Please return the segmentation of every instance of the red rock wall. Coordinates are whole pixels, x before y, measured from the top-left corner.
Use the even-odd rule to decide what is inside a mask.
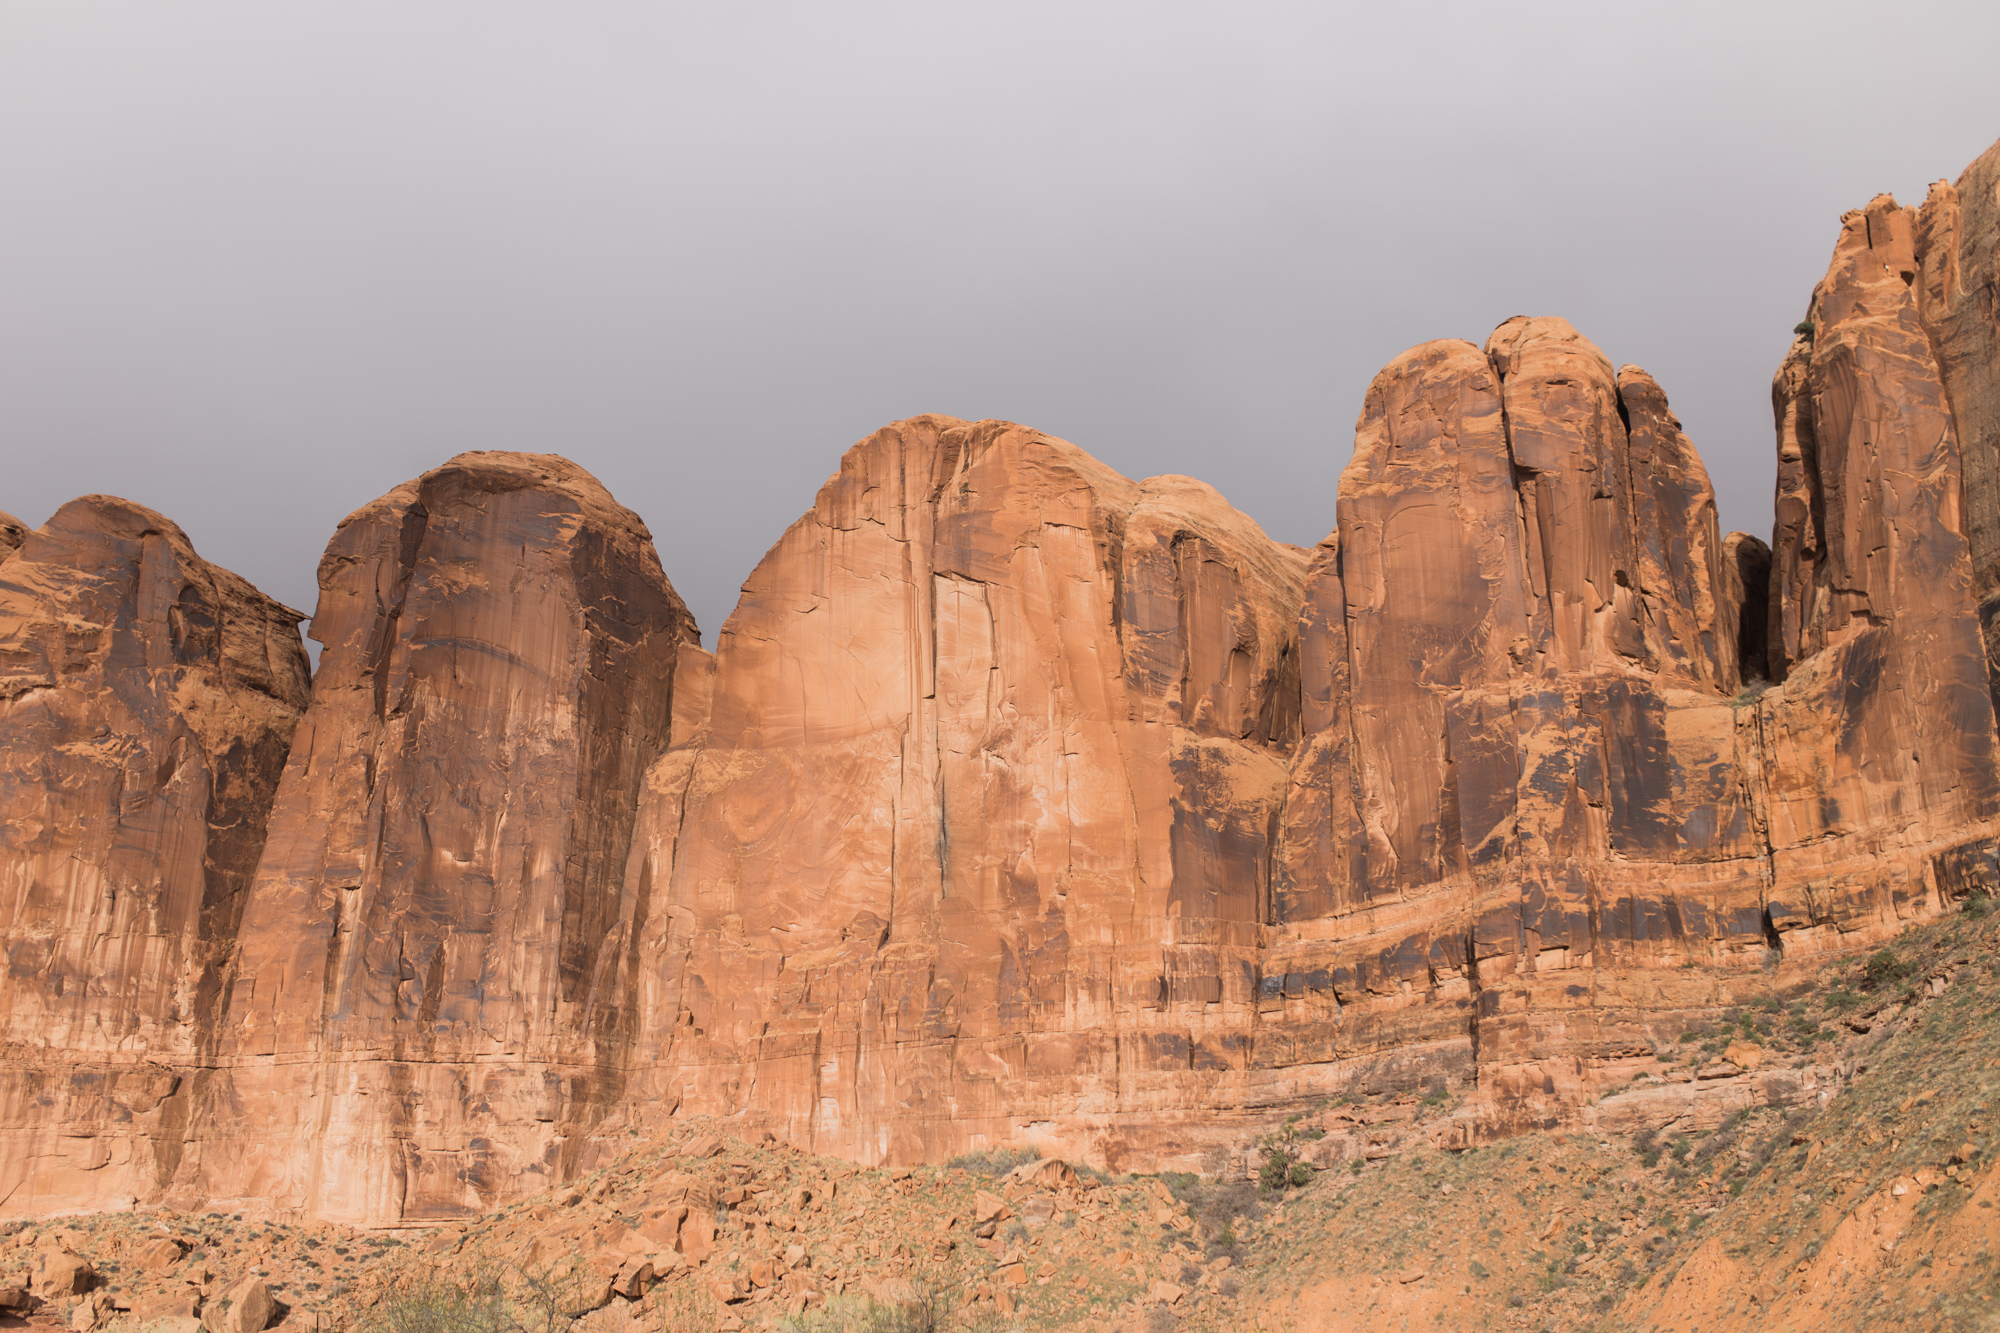
[[[0,635],[0,1017],[0,1205],[13,1214],[116,1206],[157,1192],[176,1170],[188,1108],[188,1076],[210,1045],[219,995],[289,738],[307,701],[308,668],[292,612],[199,557],[177,526],[144,507],[103,495],[71,501],[36,532],[0,522]]]
[[[872,1159],[930,1156],[1016,1135],[1018,1116],[1146,1106],[1168,1121],[1212,1106],[1186,1075],[1222,1078],[1242,1064],[1240,1036],[1254,1000],[1254,952],[1270,893],[1270,843],[1297,720],[1296,622],[1306,555],[1271,541],[1206,486],[1180,477],[1131,483],[1066,443],[1014,425],[925,417],[891,426],[852,449],[813,507],[759,565],[717,643],[713,708],[697,755],[672,752],[656,767],[641,825],[664,831],[632,873],[668,900],[648,918],[673,923],[658,939],[666,1046],[658,1075],[692,1110],[756,1109],[801,1143]]]
[[[1990,679],[2000,682],[2000,441],[2000,146],[1998,142],[1965,170],[1956,183],[1936,182],[1918,213],[1914,227],[1913,255],[1919,270],[1915,284],[1919,316],[1941,375],[1959,448],[1964,506],[1963,519],[1988,655]]]
[[[221,1016],[216,1072],[202,1081],[176,1198],[230,1200],[359,1221],[457,1214],[559,1177],[573,1165],[585,1132],[617,1107],[637,1014],[631,978],[608,966],[635,925],[622,884],[640,783],[668,742],[676,667],[695,627],[658,565],[647,529],[581,468],[551,455],[465,453],[348,517],[323,560],[313,634],[324,646],[312,699],[283,772]]]
[[[1211,1167],[1307,1098],[1423,1085],[1463,1093],[1457,1143],[1565,1121],[1758,967],[1869,943],[1999,877],[1994,717],[1981,624],[1993,500],[1993,153],[1914,214],[1885,197],[1852,214],[1773,389],[1779,463],[1773,543],[1718,531],[1711,483],[1659,385],[1554,318],[1509,319],[1485,344],[1430,342],[1393,360],[1367,392],[1329,537],[1312,553],[1276,543],[1199,481],[1122,478],[1070,444],[1014,424],[919,416],[864,439],[750,577],[712,655],[704,652],[639,523],[582,470],[553,456],[465,454],[349,517],[320,567],[322,665],[279,781],[275,759],[304,699],[277,646],[284,615],[160,535],[172,526],[130,507],[36,533],[0,570],[0,667],[22,682],[0,712],[5,809],[58,812],[4,846],[12,1052],[0,1129],[22,1145],[9,1211],[157,1196],[376,1223],[464,1214],[541,1187],[679,1112],[727,1114],[821,1152],[903,1162],[1021,1140],[1122,1168]],[[120,887],[152,875],[179,914],[142,925]]]

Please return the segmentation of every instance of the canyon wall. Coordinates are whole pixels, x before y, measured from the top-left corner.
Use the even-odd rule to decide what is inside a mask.
[[[1115,1128],[1136,1111],[1165,1123],[1214,1116],[1216,1087],[1243,1071],[1288,751],[1298,729],[1297,621],[1307,554],[1275,543],[1207,486],[1178,476],[1131,483],[1067,443],[1016,425],[925,417],[893,425],[851,449],[813,507],[759,564],[718,641],[706,740],[691,762],[670,754],[641,820],[658,832],[630,876],[664,900],[642,959],[660,977],[657,1079],[692,1110],[763,1112],[787,1136],[866,1159],[936,1157],[976,1141],[1014,1139],[1024,1119]]]
[[[11,519],[0,524],[0,855],[0,1207],[13,1214],[109,1207],[156,1195],[177,1169],[189,1108],[188,1075],[210,1049],[219,998],[290,736],[308,702],[308,666],[291,611],[198,556],[179,527],[149,509],[107,495],[73,500],[32,533]]]
[[[646,527],[579,467],[555,456],[470,452],[380,498],[343,521],[323,562],[312,634],[324,646],[311,701],[284,767],[217,1025],[216,1068],[197,1084],[192,1127],[174,1198],[229,1200],[358,1221],[467,1212],[484,1199],[559,1179],[576,1130],[618,1102],[637,1019],[616,955],[635,910],[621,883],[641,781],[669,741],[675,668],[695,626],[661,570]]]
[[[1961,458],[1964,531],[1971,550],[1972,576],[1989,663],[1989,678],[2000,683],[2000,143],[1993,145],[1954,182],[1936,182],[1913,222],[1910,265],[1915,271],[1918,313],[1941,374]]]
[[[1993,151],[1914,211],[1885,196],[1843,218],[1833,260],[1772,386],[1779,465],[1772,541],[1719,531],[1712,486],[1661,385],[1554,318],[1509,319],[1484,343],[1432,341],[1395,358],[1368,389],[1326,539],[1310,552],[1276,542],[1200,481],[1123,478],[1069,443],[1012,423],[917,416],[864,439],[753,572],[711,655],[661,569],[644,526],[579,467],[551,455],[466,453],[351,515],[322,561],[310,701],[292,614],[199,560],[163,518],[92,496],[33,533],[0,524],[0,888],[7,895],[1,1209],[18,1214],[150,1198],[386,1224],[470,1213],[565,1178],[677,1114],[715,1113],[819,1152],[901,1163],[1011,1142],[1127,1168],[1226,1169],[1254,1134],[1319,1098],[1420,1087],[1458,1094],[1455,1146],[1567,1121],[1585,1100],[1647,1068],[1693,1017],[1828,951],[1864,946],[1999,880],[1992,653],[2000,567],[1994,280],[2000,158]]]

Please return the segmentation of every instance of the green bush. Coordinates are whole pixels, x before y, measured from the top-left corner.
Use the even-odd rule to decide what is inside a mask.
[[[1911,975],[1915,969],[1913,964],[1901,960],[1893,949],[1885,947],[1870,957],[1864,965],[1864,975],[1866,982],[1871,989],[1899,982]]]

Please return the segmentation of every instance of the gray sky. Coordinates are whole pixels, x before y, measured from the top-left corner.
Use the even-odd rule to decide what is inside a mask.
[[[72,495],[107,490],[155,507],[184,525],[202,553],[310,612],[317,556],[341,515],[463,448],[554,450],[585,464],[645,519],[711,645],[741,581],[858,437],[917,411],[1011,418],[1066,437],[1133,477],[1177,471],[1207,479],[1279,538],[1310,545],[1327,531],[1365,385],[1386,359],[1422,339],[1483,336],[1508,315],[1550,312],[1658,376],[1717,480],[1725,525],[1768,535],[1773,451],[1767,384],[1829,256],[1840,212],[1888,189],[1909,204],[2000,136],[2000,4],[1089,4],[921,5],[93,4],[0,2],[0,506],[37,525]]]

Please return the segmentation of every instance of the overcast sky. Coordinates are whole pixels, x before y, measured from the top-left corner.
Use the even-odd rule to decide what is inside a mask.
[[[109,491],[158,508],[185,527],[202,553],[310,612],[317,558],[340,516],[468,447],[556,451],[584,464],[643,517],[711,644],[743,578],[860,436],[918,411],[1011,418],[1068,438],[1132,477],[1179,471],[1207,479],[1280,539],[1308,545],[1326,534],[1365,386],[1387,358],[1426,338],[1482,338],[1511,314],[1557,314],[1659,378],[1716,478],[1725,526],[1768,534],[1773,450],[1767,384],[1829,256],[1840,213],[1887,189],[1909,204],[2000,136],[2000,3],[1536,5],[853,4],[31,4],[0,0],[0,506],[35,525],[77,493]]]

